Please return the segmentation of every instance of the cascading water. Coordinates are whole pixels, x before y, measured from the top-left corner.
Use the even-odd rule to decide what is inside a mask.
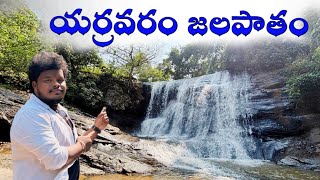
[[[248,74],[243,74],[234,76],[225,71],[196,78],[165,82],[157,82],[152,84],[151,97],[146,118],[143,122],[140,130],[135,134],[143,138],[135,144],[135,148],[144,150],[148,154],[169,168],[173,168],[175,172],[181,173],[177,179],[187,179],[190,175],[204,179],[238,179],[242,180],[269,179],[319,179],[319,174],[277,165],[267,160],[263,160],[263,150],[261,150],[261,139],[255,139],[251,134],[250,117],[255,115],[256,111],[254,106],[252,106],[252,99],[255,95],[255,90],[251,85],[251,80]],[[167,179],[161,175],[161,179]]]
[[[244,159],[251,159],[248,152],[253,152],[255,149],[255,144],[249,136],[246,128],[241,126],[239,119],[247,119],[239,117],[246,117],[250,112],[248,105],[248,91],[250,88],[250,77],[246,74],[235,76],[230,75],[228,72],[217,72],[217,73],[196,78],[165,82],[157,82],[152,84],[152,91],[146,119],[142,123],[141,129],[138,135],[142,137],[151,137],[165,139],[172,142],[178,142],[184,144],[191,153],[200,158]]]

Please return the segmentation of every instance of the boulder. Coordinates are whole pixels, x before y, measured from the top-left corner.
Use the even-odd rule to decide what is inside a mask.
[[[275,156],[278,154],[283,152],[287,147],[289,143],[288,140],[282,140],[274,141],[276,140],[272,140],[265,143],[263,143],[262,148],[261,146],[263,154],[263,158],[269,160],[274,160]]]
[[[282,165],[293,166],[305,169],[313,170],[318,171],[320,171],[320,157],[305,158],[301,158],[289,155],[278,161],[277,164]]]

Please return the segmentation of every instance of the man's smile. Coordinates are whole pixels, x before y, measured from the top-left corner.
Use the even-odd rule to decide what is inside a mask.
[[[54,93],[62,93],[64,91],[61,89],[53,89],[52,91],[51,89],[49,93],[53,92]]]

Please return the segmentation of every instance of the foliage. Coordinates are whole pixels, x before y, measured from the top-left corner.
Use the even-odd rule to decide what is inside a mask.
[[[181,50],[177,48],[172,48],[168,58],[167,60],[172,64],[173,68],[173,75],[172,73],[173,79],[183,79],[186,75],[188,72],[186,70],[186,64],[181,55]]]
[[[166,68],[167,73],[172,73],[173,79],[180,79],[188,77],[195,77],[214,72],[215,71],[220,70],[222,66],[222,62],[220,62],[221,58],[220,58],[223,52],[224,46],[218,44],[202,43],[193,43],[179,49],[177,48],[172,48],[168,58],[161,66]],[[172,66],[167,65],[169,61]]]
[[[103,63],[102,59],[96,49],[81,50],[75,49],[70,45],[64,45],[58,44],[55,46],[55,50],[58,54],[62,55],[67,62],[71,77],[69,78],[72,79],[77,79],[78,76],[81,71],[88,71],[88,69],[96,70],[99,74],[100,70],[99,70],[95,67],[101,67]]]
[[[162,71],[164,78],[165,79],[169,79],[167,80],[171,79],[174,72],[173,65],[171,64],[169,59],[167,58],[168,59],[164,59],[162,63],[158,64],[156,68],[161,71]]]
[[[79,74],[76,80],[74,80],[68,79],[67,86],[68,86],[68,90],[65,99],[68,103],[73,104],[80,108],[84,111],[90,113],[95,112],[95,111],[103,106],[103,101],[102,103],[103,96],[103,92],[97,88],[97,87],[96,83],[99,78],[98,76],[93,74],[87,73],[79,73]]]
[[[114,61],[113,63],[104,64],[102,68],[102,72],[106,74],[109,74],[114,77],[121,79],[128,79],[128,74],[124,66],[119,66],[115,65]]]
[[[289,71],[287,73],[289,78],[288,79],[289,93],[294,97],[298,97],[303,98],[306,96],[310,95],[310,93],[320,92],[320,47],[318,47],[314,52],[311,59],[303,58],[305,59],[300,59],[291,64]]]
[[[285,67],[289,65],[298,58],[306,56],[309,52],[309,47],[307,43],[302,42],[298,42],[287,40],[283,40],[268,40],[253,42],[249,44],[239,45],[229,45],[226,49],[223,56],[224,68],[229,71],[236,72],[247,71],[252,73],[257,72],[263,72],[277,70]]]
[[[108,70],[111,70],[112,74],[116,75],[117,76],[128,77],[128,79],[131,85],[134,76],[138,76],[139,69],[144,65],[147,64],[151,63],[151,61],[155,58],[156,54],[156,50],[153,50],[149,48],[138,46],[134,46],[132,45],[128,47],[110,47],[105,50],[105,54],[109,57],[109,61],[110,65]]]
[[[86,73],[94,74],[98,75],[102,74],[102,67],[89,66],[85,66],[81,68],[80,71]]]
[[[288,87],[289,87],[288,91],[291,96],[297,98],[297,106],[299,110],[301,109],[305,111],[309,111],[312,113],[320,113],[320,72],[318,71],[311,71],[313,72],[309,72],[289,78],[288,82]]]
[[[0,31],[0,69],[1,71],[6,70],[11,70],[15,72],[26,72],[31,59],[36,53],[42,49],[42,47],[39,36],[38,31],[40,27],[40,24],[35,14],[31,11],[27,9],[19,9],[12,11],[0,11],[0,22],[1,26]]]
[[[308,35],[307,33],[307,35],[310,42],[311,50],[312,51],[313,51],[317,48],[320,47],[320,13],[319,8],[314,8],[310,9],[307,9],[309,10],[304,13],[304,17],[307,21],[309,25]]]
[[[146,82],[163,81],[169,80],[170,78],[169,74],[164,74],[164,71],[161,70],[156,67],[153,67],[149,64],[144,64],[139,70],[139,75],[138,79],[141,81]]]
[[[288,83],[290,87],[290,94],[295,97],[301,97],[310,96],[316,93],[320,90],[320,71],[316,72],[312,71],[314,72],[308,72],[300,75],[294,78],[290,78],[290,79],[288,82]]]
[[[69,75],[67,81],[68,90],[65,99],[70,104],[75,105],[85,112],[95,114],[99,112],[102,106],[108,105],[112,108],[107,112],[112,112],[112,109],[117,110],[126,110],[131,113],[143,116],[143,111],[135,110],[140,108],[139,103],[143,100],[141,87],[136,83],[134,89],[122,81],[111,76],[114,75],[124,77],[129,77],[138,76],[139,71],[143,72],[143,75],[146,79],[148,73],[152,74],[151,80],[161,80],[159,76],[160,72],[152,68],[150,73],[147,68],[143,70],[139,67],[144,67],[145,63],[149,63],[154,57],[155,53],[139,47],[131,47],[135,50],[129,55],[133,57],[127,63],[117,64],[105,64],[102,59],[99,52],[95,49],[79,50],[69,45],[56,44],[50,49],[42,43],[44,42],[41,38],[41,27],[36,15],[26,8],[21,6],[15,1],[6,1],[10,4],[5,7],[11,7],[11,4],[18,4],[14,11],[2,9],[3,2],[0,2],[0,74],[0,84],[3,83],[7,87],[7,85],[13,85],[17,88],[27,90],[29,85],[27,74],[27,68],[33,56],[43,49],[54,51],[61,55],[66,59],[69,69]],[[108,71],[112,72],[110,75]]]
[[[293,97],[298,99],[298,106],[302,107],[313,112],[320,112],[320,15],[319,11],[315,10],[309,10],[306,14],[306,18],[309,24],[309,32],[307,36],[309,41],[310,47],[310,53],[298,59],[291,64],[287,72],[288,82],[287,80],[288,90],[289,94]]]
[[[320,63],[320,46],[316,49],[315,50],[313,54],[312,58],[315,62]]]
[[[28,75],[25,73],[24,72],[20,73],[15,73],[11,70],[12,71],[0,71],[0,83],[8,86],[9,87],[11,86],[17,88],[15,89],[26,90],[26,92],[29,88],[29,82]]]

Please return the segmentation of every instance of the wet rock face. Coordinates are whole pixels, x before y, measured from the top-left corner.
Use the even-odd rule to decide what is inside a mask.
[[[15,114],[18,110],[24,103],[26,101],[23,99],[27,98],[23,95],[20,95],[12,92],[12,91],[1,88],[0,89],[0,141],[7,142],[11,141],[10,140],[10,131],[11,123],[13,119]]]
[[[285,139],[283,140],[272,140],[264,142],[261,147],[264,160],[265,159],[271,160],[274,159],[277,154],[282,153],[287,146],[289,142]]]
[[[110,118],[110,123],[115,126],[127,132],[130,132],[136,129],[138,129],[141,123],[145,117],[150,97],[151,87],[152,86],[139,83],[135,83],[132,88],[126,87],[125,85],[121,85],[121,83],[114,83],[109,87],[104,96],[108,110],[108,114]]]
[[[10,131],[10,129],[11,125],[8,119],[4,114],[2,111],[0,114],[0,141],[9,142],[10,140],[10,135],[9,137]]]
[[[318,128],[316,128],[311,131],[307,133],[300,137],[295,137],[290,139],[290,143],[288,144],[286,148],[284,148],[282,153],[280,153],[273,157],[273,159],[277,164],[284,165],[294,166],[302,168],[311,170],[320,171],[320,145],[319,140],[313,141],[309,139],[312,138],[320,136],[320,132]]]
[[[261,141],[259,148],[262,150],[263,158],[276,162],[277,164],[295,166],[306,169],[319,170],[320,168],[320,156],[319,152],[320,146],[320,134],[319,130],[320,124],[320,114],[310,114],[310,111],[306,112],[301,112],[301,109],[297,110],[295,101],[289,98],[288,94],[286,92],[285,81],[284,77],[279,74],[282,72],[270,72],[268,73],[258,74],[253,76],[253,87],[251,91],[250,106],[253,110],[253,114],[251,122],[252,129],[252,135],[260,139]]]
[[[0,115],[0,141],[9,142],[10,140],[10,136],[8,136],[10,133],[10,129],[11,125],[7,117],[1,112]]]
[[[264,119],[257,121],[253,122],[253,127],[252,129],[253,135],[258,136],[263,138],[266,137],[281,138],[293,136],[297,136],[301,135],[307,130],[305,126],[303,126],[304,121],[303,117],[295,116],[288,116],[284,117],[280,117],[283,119]]]

